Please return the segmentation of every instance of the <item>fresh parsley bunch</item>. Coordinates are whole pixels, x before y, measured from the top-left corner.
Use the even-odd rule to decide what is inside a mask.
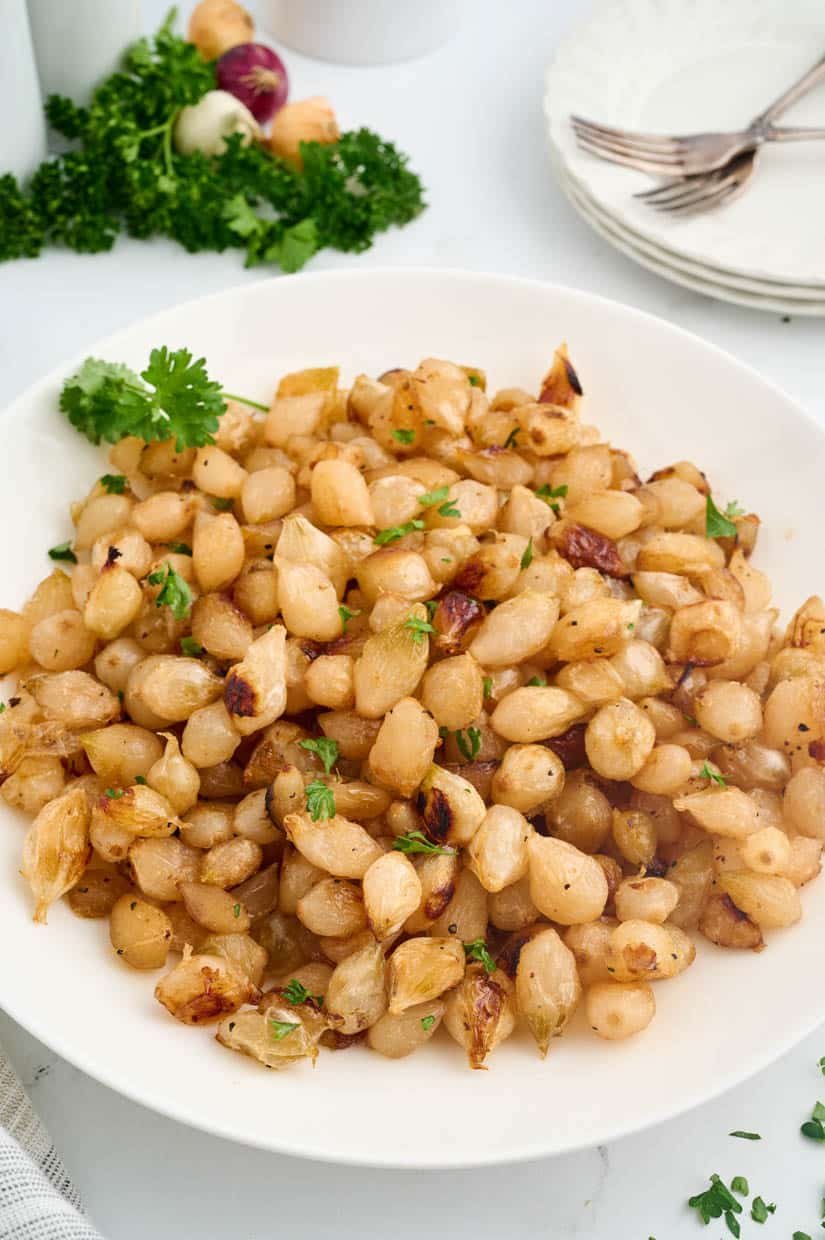
[[[87,109],[54,95],[45,106],[50,125],[74,144],[71,150],[41,164],[25,191],[11,175],[0,176],[0,261],[38,255],[46,243],[61,244],[80,252],[108,251],[121,231],[138,238],[166,235],[191,252],[236,247],[246,250],[246,264],[275,263],[286,271],[297,271],[317,251],[326,246],[354,252],[368,248],[377,232],[412,220],[424,207],[421,182],[395,147],[367,129],[344,133],[335,145],[302,145],[303,168],[300,172],[256,145],[242,146],[240,136],[232,135],[223,154],[213,158],[199,153],[183,156],[173,150],[172,133],[179,111],[216,87],[214,65],[204,62],[194,46],[172,32],[173,12],[152,40],[141,39],[126,52],[122,68],[99,85]]]

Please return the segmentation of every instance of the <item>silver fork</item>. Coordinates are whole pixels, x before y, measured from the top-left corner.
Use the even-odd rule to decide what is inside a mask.
[[[680,216],[695,214],[729,204],[744,192],[757,166],[762,146],[755,145],[737,154],[722,167],[708,173],[670,180],[650,190],[633,195],[655,210]]]
[[[740,154],[769,141],[796,141],[825,137],[825,129],[779,129],[772,123],[795,102],[825,78],[825,55],[785,91],[744,130],[730,133],[703,133],[691,135],[658,135],[608,127],[575,115],[570,118],[579,145],[596,155],[639,170],[672,177],[682,177],[715,171]]]

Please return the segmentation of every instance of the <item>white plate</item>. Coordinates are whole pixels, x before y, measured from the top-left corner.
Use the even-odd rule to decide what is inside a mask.
[[[825,932],[825,883],[803,890],[804,922],[789,932],[772,934],[764,954],[726,953],[703,944],[694,968],[657,988],[658,1015],[647,1033],[624,1044],[606,1044],[588,1033],[582,1015],[542,1062],[526,1038],[514,1038],[492,1054],[488,1072],[472,1072],[445,1033],[412,1059],[391,1063],[360,1048],[321,1056],[317,1067],[272,1074],[218,1046],[208,1030],[186,1029],[172,1020],[151,996],[157,975],[132,972],[113,959],[104,924],[77,920],[63,904],[52,909],[47,928],[31,922],[31,901],[18,872],[23,822],[4,806],[0,815],[0,1000],[10,1015],[76,1066],[138,1102],[217,1135],[279,1151],[327,1160],[386,1166],[442,1168],[520,1160],[605,1142],[695,1106],[764,1066],[825,1019],[825,990],[813,985]],[[212,296],[159,314],[87,350],[140,367],[153,345],[187,346],[208,359],[209,371],[230,389],[267,400],[278,375],[292,368],[340,361],[347,379],[437,355],[487,367],[493,384],[537,386],[555,345],[565,338],[584,384],[586,417],[638,457],[640,472],[687,457],[705,466],[719,494],[756,508],[766,520],[756,562],[773,575],[785,610],[824,585],[821,567],[821,481],[825,471],[825,434],[788,397],[723,352],[665,322],[587,294],[524,280],[455,271],[363,270],[268,281]],[[6,532],[2,603],[16,607],[49,566],[44,549],[71,535],[67,507],[104,469],[105,458],[76,435],[55,410],[60,384],[80,359],[74,359],[16,401],[3,422],[6,477],[15,483],[0,490],[0,520]]]
[[[729,282],[696,274],[700,269],[691,270],[684,264],[670,262],[660,256],[653,246],[639,244],[634,237],[588,199],[573,182],[560,173],[560,180],[567,197],[593,229],[619,251],[654,273],[706,296],[770,313],[816,317],[825,316],[825,298],[795,297],[782,293],[783,286],[775,285],[773,291],[757,292],[739,282]]]
[[[606,124],[665,133],[741,128],[825,51],[825,20],[820,0],[729,0],[723,5],[712,0],[601,0],[592,16],[573,31],[561,45],[547,75],[545,107],[550,133],[568,175],[606,212],[644,239],[692,260],[731,273],[788,284],[825,287],[825,235],[820,224],[825,210],[825,144],[812,143],[766,148],[751,186],[740,199],[722,210],[679,219],[651,211],[632,195],[652,183],[649,177],[589,155],[577,148],[568,119],[572,112]],[[818,124],[825,122],[825,87],[820,87],[786,114],[785,123]]]
[[[550,141],[549,149],[558,177],[569,198],[583,214],[597,217],[610,231],[623,239],[627,246],[641,255],[645,255],[663,268],[674,269],[707,284],[717,285],[767,298],[780,298],[821,303],[825,300],[825,286],[793,284],[740,275],[709,264],[703,264],[648,240],[624,224],[590,196],[584,186],[568,174],[558,151]]]

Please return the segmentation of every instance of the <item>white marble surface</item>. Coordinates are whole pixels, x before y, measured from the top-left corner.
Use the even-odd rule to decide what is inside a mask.
[[[187,1129],[127,1102],[60,1060],[2,1016],[0,1034],[51,1130],[96,1220],[110,1240],[171,1240],[175,1238],[262,1240],[283,1232],[310,1240],[448,1235],[461,1239],[685,1240],[697,1234],[716,1240],[728,1234],[719,1222],[703,1233],[685,1202],[713,1173],[748,1176],[752,1189],[779,1207],[763,1230],[745,1217],[742,1235],[788,1240],[796,1229],[816,1235],[825,1180],[822,1149],[799,1137],[798,1127],[825,1086],[816,1061],[825,1053],[825,1029],[739,1089],[670,1124],[599,1150],[494,1172],[394,1173],[321,1166],[236,1147]],[[337,68],[289,56],[295,95],[324,92],[333,98],[344,125],[371,124],[410,152],[428,187],[430,208],[413,226],[382,237],[369,256],[320,256],[313,265],[443,265],[508,272],[553,280],[604,294],[677,322],[755,366],[825,420],[823,325],[724,306],[663,282],[612,251],[579,221],[553,182],[543,147],[541,100],[542,71],[562,32],[585,8],[574,0],[521,0],[517,6],[476,0],[471,19],[452,45],[416,64],[370,69]],[[0,268],[0,365],[4,395],[11,398],[53,365],[136,318],[202,293],[262,276],[242,270],[237,254],[190,256],[168,243],[121,242],[112,254],[92,257],[58,253]],[[760,1131],[762,1142],[743,1142],[725,1135],[733,1128]],[[148,25],[161,16],[164,0],[144,0]],[[656,1091],[656,1079],[639,1081],[638,1089]],[[274,1107],[273,1124],[290,1124]],[[685,1055],[690,1055],[690,1029],[685,1030]]]

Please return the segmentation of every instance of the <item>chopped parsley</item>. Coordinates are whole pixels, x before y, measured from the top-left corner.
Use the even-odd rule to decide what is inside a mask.
[[[421,1018],[421,1025],[425,1032],[429,1032],[435,1023],[436,1018],[435,1015],[429,1015]]]
[[[343,604],[338,607],[338,612],[342,622],[343,629],[346,630],[346,626],[349,620],[362,614],[361,610],[352,610]]]
[[[270,1018],[268,1022],[272,1038],[276,1041],[280,1041],[292,1033],[295,1029],[299,1028],[300,1022],[290,1022],[280,1021]]]
[[[521,558],[520,565],[521,570],[527,569],[533,561],[533,541],[531,536],[528,541],[527,546]]]
[[[809,1233],[804,1233],[800,1231],[795,1231],[792,1236],[792,1240],[811,1240]]]
[[[481,734],[480,730],[474,727],[469,727],[466,734],[461,730],[455,731],[456,742],[460,751],[467,761],[471,762],[475,761],[481,746]]]
[[[316,754],[322,762],[326,773],[329,774],[339,757],[339,747],[336,740],[326,737],[312,738],[299,741],[299,747]]]
[[[515,427],[509,433],[503,445],[504,449],[517,448],[517,439],[521,429],[520,427]]]
[[[211,503],[216,510],[223,512],[231,510],[233,507],[234,501],[229,497],[211,497]]]
[[[121,799],[124,795],[124,789],[105,788],[105,796],[110,799]]]
[[[824,1077],[825,1075],[825,1055],[818,1061],[818,1065]]]
[[[410,631],[414,644],[422,644],[427,634],[437,632],[432,624],[415,616],[411,615],[404,621],[404,627]]]
[[[527,687],[547,687],[547,680],[537,675],[533,676],[527,683]]]
[[[741,1196],[749,1197],[749,1185],[747,1179],[742,1176],[735,1176],[731,1181],[731,1191]]]
[[[75,564],[78,562],[77,557],[71,547],[70,540],[57,545],[48,550],[48,555],[51,560],[56,561],[63,561]]]
[[[438,508],[438,514],[445,518],[460,518],[461,516],[460,510],[456,507],[453,500],[449,500]]]
[[[472,373],[468,375],[468,380],[469,384],[473,387],[481,387],[481,379],[476,373]]]
[[[419,830],[413,830],[394,839],[392,846],[394,850],[407,854],[444,855],[455,855],[456,850],[433,843]]]
[[[4,713],[6,709],[6,704],[1,702],[0,703],[0,714]]]
[[[751,1217],[756,1223],[764,1224],[767,1220],[770,1214],[775,1213],[776,1209],[775,1203],[765,1203],[761,1196],[756,1196],[752,1202],[751,1211]]]
[[[555,488],[549,485],[544,485],[535,491],[536,497],[542,500],[549,506],[556,516],[560,516],[560,505],[554,501],[566,497],[568,493],[568,485],[562,485]]]
[[[235,918],[239,918],[241,913],[241,904],[236,902],[233,906],[233,915]]]
[[[147,581],[152,585],[163,585],[156,598],[155,604],[158,608],[168,606],[175,619],[182,620],[188,616],[192,605],[192,592],[187,582],[167,564],[165,575],[162,568],[149,574]]]
[[[706,779],[719,786],[723,787],[727,787],[727,781],[720,773],[713,770],[705,760],[699,774],[701,778]],[[732,1135],[743,1135],[741,1134],[729,1134]]]
[[[735,502],[728,505],[724,513],[719,511],[710,495],[706,499],[706,537],[713,538],[736,537],[737,529],[730,517],[742,515],[743,511]]]
[[[334,794],[331,788],[316,778],[305,788],[307,809],[313,821],[332,819],[336,814],[336,808]]]
[[[180,646],[182,654],[189,657],[198,657],[203,651],[203,647],[197,640],[190,636],[181,637]]]
[[[445,485],[429,492],[425,493],[418,497],[418,503],[424,507],[432,507],[442,503],[448,498],[449,490],[449,486]]]
[[[727,1134],[732,1137],[753,1141],[760,1140],[762,1139],[760,1134],[753,1132],[739,1130],[735,1130]]]
[[[302,983],[298,979],[292,978],[288,984],[282,990],[282,995],[290,1005],[295,1006],[309,1002],[319,1007],[323,1004],[323,996],[319,995],[312,995]]]
[[[690,1198],[688,1202],[689,1207],[696,1209],[704,1223],[708,1224],[713,1219],[724,1218],[729,1231],[737,1238],[740,1233],[740,1226],[734,1215],[742,1213],[742,1205],[732,1194],[717,1174],[710,1176],[710,1188]]]
[[[423,519],[415,518],[403,524],[382,530],[375,536],[373,541],[377,545],[382,546],[394,542],[415,531],[423,530],[425,526]]]
[[[425,602],[425,606],[427,610],[429,619],[432,620],[433,617],[438,608],[438,600],[434,599]]]
[[[100,483],[108,494],[124,494],[127,484],[127,479],[125,475],[117,475],[105,474],[100,479]]]
[[[393,438],[400,443],[406,445],[411,445],[415,439],[415,431],[411,429],[398,428],[400,429],[394,429],[391,433]]]
[[[822,1121],[825,1121],[825,1107],[821,1102],[817,1101],[812,1112],[811,1119],[805,1122],[801,1125],[800,1132],[807,1137],[812,1140],[820,1142],[825,1141],[825,1126]]]
[[[492,957],[483,938],[479,938],[471,942],[464,944],[465,958],[469,961],[477,961],[481,963],[486,973],[489,975],[495,972],[497,967],[495,962]]]
[[[134,781],[135,784],[144,786],[147,785],[147,779],[142,775],[136,775]]]
[[[184,555],[192,557],[192,548],[189,544],[182,542],[168,542],[166,545],[170,552]]]
[[[493,682],[492,678],[488,676],[483,678],[483,698],[489,698],[492,696]],[[825,1067],[822,1072],[825,1074]]]

